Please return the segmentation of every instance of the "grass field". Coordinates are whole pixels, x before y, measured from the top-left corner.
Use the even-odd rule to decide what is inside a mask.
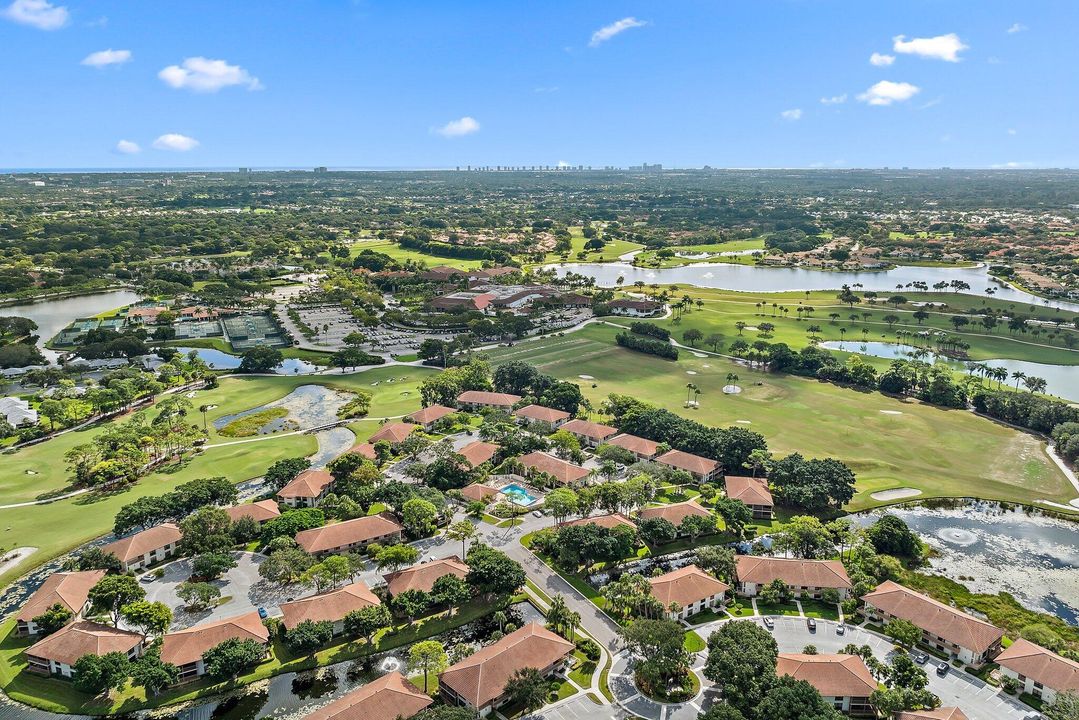
[[[764,238],[753,238],[745,240],[733,240],[728,242],[689,246],[673,246],[668,248],[676,253],[694,254],[699,253],[710,253],[737,252],[749,250],[758,250],[765,252]],[[677,257],[660,259],[656,255],[656,251],[645,251],[635,256],[636,264],[643,266],[663,268],[677,267],[702,262],[700,258]],[[742,264],[755,264],[756,259],[751,255],[727,256],[713,259],[727,263]]]
[[[1051,345],[1045,333],[1036,338],[1030,333],[1011,335],[1006,327],[998,326],[991,333],[976,324],[975,318],[957,334],[949,318],[972,308],[993,307],[1028,317],[1031,307],[1035,316],[1060,317],[1065,321],[1064,327],[1071,326],[1075,313],[951,293],[901,293],[912,302],[948,303],[945,311],[934,310],[920,326],[912,314],[919,308],[907,304],[896,308],[881,302],[875,305],[862,303],[851,308],[837,300],[835,292],[799,292],[756,294],[693,287],[680,289],[672,294],[678,299],[687,293],[693,300],[700,299],[705,304],[685,314],[676,323],[675,318],[656,322],[671,330],[675,338],[680,340],[683,332],[691,328],[699,329],[706,336],[718,332],[727,344],[740,336],[735,323],[740,321],[753,328],[766,321],[776,326],[769,343],[784,342],[796,349],[807,346],[810,325],[820,326],[820,332],[812,333],[826,340],[844,340],[853,350],[862,339],[895,342],[897,330],[915,331],[938,329],[959,335],[971,345],[969,356],[975,360],[1005,358],[1061,365],[1079,365],[1079,350],[1068,349],[1060,336]],[[815,308],[810,317],[800,321],[798,309],[801,305]],[[740,337],[751,343],[757,338],[757,331],[745,329]],[[900,317],[892,327],[883,318],[889,315]],[[875,358],[874,364],[885,368],[890,361]],[[1073,330],[1061,329],[1079,339],[1079,334]],[[841,317],[834,321],[828,316],[837,312]],[[759,311],[756,303],[763,303]]]
[[[903,401],[872,392],[860,392],[808,379],[760,372],[717,357],[696,357],[684,350],[680,360],[672,362],[618,348],[612,342],[616,328],[593,325],[577,332],[492,351],[492,363],[514,359],[528,361],[544,372],[581,383],[583,392],[597,408],[609,393],[624,393],[713,426],[739,425],[764,434],[772,451],[781,455],[797,451],[808,457],[837,457],[849,465],[858,476],[857,494],[848,509],[858,510],[883,504],[870,497],[871,493],[888,488],[913,487],[922,491],[922,497],[977,497],[1028,503],[1046,500],[1065,503],[1076,496],[1073,488],[1046,455],[1041,440],[959,410],[945,410],[913,401]],[[700,409],[682,408],[689,381],[701,388]],[[743,392],[734,396],[721,393],[729,371],[738,374]],[[578,375],[591,375],[595,380],[579,380]]]
[[[400,262],[410,260],[426,263],[428,267],[443,265],[458,268],[463,270],[474,269],[482,266],[482,261],[456,258],[446,258],[427,254],[402,247],[396,243],[385,240],[360,240],[350,245],[351,255],[355,256],[365,249],[385,254]]]
[[[592,262],[606,262],[615,261],[622,255],[642,248],[642,245],[628,241],[615,239],[607,241],[606,245],[599,251],[588,251],[585,261]],[[581,262],[577,258],[577,253],[583,251],[586,240],[583,235],[580,227],[570,227],[572,249],[568,255],[568,262]],[[547,254],[541,264],[557,263],[561,261],[561,254],[552,252]]]

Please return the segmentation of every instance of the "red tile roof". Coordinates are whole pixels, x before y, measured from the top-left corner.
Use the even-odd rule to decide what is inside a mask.
[[[372,443],[365,442],[363,443],[359,443],[350,448],[347,452],[353,454],[358,454],[365,458],[373,461],[377,459],[377,454]]]
[[[796,653],[779,653],[777,661],[776,675],[787,675],[799,680],[804,680],[818,690],[823,697],[869,697],[879,686],[862,659],[854,655],[825,654],[811,655]]]
[[[643,520],[653,518],[662,518],[668,520],[677,528],[686,517],[693,515],[704,517],[713,517],[711,512],[693,500],[645,508],[639,512],[639,518]]]
[[[468,565],[463,562],[456,556],[449,557],[419,564],[403,570],[385,575],[388,591],[391,596],[396,596],[408,590],[419,590],[430,593],[436,580],[446,575],[454,575],[464,580],[469,570]]]
[[[728,498],[739,500],[748,505],[769,506],[774,506],[773,498],[765,479],[741,476],[732,476],[728,475],[725,479],[725,490]]]
[[[667,609],[673,602],[682,609],[697,602],[725,592],[729,589],[728,585],[716,579],[693,564],[691,564],[659,576],[649,578],[653,596]]]
[[[960,709],[956,707],[941,707],[930,710],[924,710],[900,712],[896,714],[895,720],[969,720],[968,716]]]
[[[413,432],[420,429],[419,425],[412,423],[396,422],[392,422],[384,425],[367,439],[369,443],[374,444],[380,441],[386,441],[392,444],[397,444],[402,442]]]
[[[265,522],[280,516],[280,513],[277,502],[271,499],[268,499],[252,503],[248,503],[225,508],[224,509],[229,516],[230,520],[234,522],[242,517],[249,517],[258,522]]]
[[[89,654],[102,655],[111,652],[128,653],[143,641],[141,634],[118,629],[105,625],[88,621],[76,621],[37,642],[25,651],[26,655],[54,661],[72,666],[82,657]]]
[[[560,525],[561,526],[595,525],[611,529],[620,526],[626,526],[636,530],[636,524],[630,519],[620,513],[609,514],[587,517],[565,522]]]
[[[623,433],[606,441],[608,444],[623,448],[638,455],[649,457],[654,456],[658,450],[659,443],[633,435]]]
[[[719,463],[711,459],[677,450],[672,450],[655,459],[657,462],[693,473],[705,475],[714,471],[719,467]]]
[[[91,570],[74,572],[60,572],[50,575],[31,596],[21,609],[17,617],[18,621],[29,622],[56,604],[60,604],[77,616],[87,603],[89,590],[107,573],[103,570]]]
[[[166,634],[163,639],[160,654],[161,660],[179,666],[187,665],[201,659],[204,653],[228,639],[252,639],[262,643],[268,643],[269,633],[256,611],[245,614],[209,622]]]
[[[499,450],[500,446],[496,444],[480,441],[475,441],[463,447],[456,452],[465,458],[472,467],[476,467],[491,459]]]
[[[1018,639],[995,658],[995,662],[1001,666],[1014,671],[1058,692],[1073,690],[1079,690],[1079,663],[1064,657],[1024,639]]]
[[[462,496],[469,500],[475,501],[486,502],[498,494],[498,490],[478,483],[474,483],[467,486],[461,490]]]
[[[586,469],[542,452],[536,451],[520,457],[519,460],[525,467],[551,475],[559,482],[563,484],[572,484],[588,476],[590,472]]]
[[[342,620],[348,612],[382,604],[379,599],[361,580],[328,592],[291,602],[284,603],[280,606],[283,616],[283,623],[286,628],[291,629],[305,621],[319,622],[324,621],[334,622]]]
[[[822,560],[787,559],[759,556],[739,555],[736,559],[736,575],[739,582],[766,585],[776,579],[781,580],[789,586],[843,589],[850,589],[852,584],[842,563],[838,561]]]
[[[959,646],[980,654],[1002,638],[1003,631],[988,623],[891,581],[886,581],[862,598],[865,602],[891,615],[911,622],[920,628]]]
[[[456,412],[458,410],[443,405],[435,404],[423,408],[406,416],[422,426],[431,423]]]
[[[512,406],[521,400],[521,396],[505,393],[469,390],[459,394],[457,401],[463,404],[475,404],[500,406],[508,408]]]
[[[301,473],[277,492],[277,496],[284,498],[317,498],[324,492],[326,488],[334,482],[334,478],[327,470],[306,470]]]
[[[145,554],[164,547],[169,544],[179,542],[182,537],[179,527],[174,523],[164,523],[104,546],[102,550],[115,556],[122,562],[127,562],[141,557]]]
[[[530,404],[514,411],[512,415],[529,420],[553,424],[571,417],[570,413],[540,405],[534,404]]]
[[[402,525],[381,515],[371,515],[298,532],[295,538],[298,545],[309,553],[317,553],[368,541],[403,530]]]
[[[407,720],[431,704],[434,700],[425,694],[399,672],[394,671],[352,691],[326,705],[306,714],[306,720]]]
[[[618,429],[614,427],[579,419],[573,419],[561,426],[561,429],[568,431],[568,432],[601,441],[618,433]]]

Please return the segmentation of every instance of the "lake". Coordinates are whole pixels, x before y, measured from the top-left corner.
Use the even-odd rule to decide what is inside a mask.
[[[175,349],[184,355],[192,351],[212,369],[219,370],[237,369],[240,365],[241,357],[212,348],[202,348],[176,347]],[[282,375],[295,375],[315,373],[320,370],[319,366],[297,358],[287,358],[275,368],[274,373]]]
[[[599,286],[614,287],[619,276],[624,278],[623,287],[630,287],[635,282],[686,285],[746,292],[774,292],[816,290],[837,290],[843,285],[862,285],[857,289],[881,292],[895,292],[897,285],[925,281],[929,286],[942,281],[960,280],[970,285],[969,294],[984,296],[986,288],[994,288],[993,297],[997,299],[1079,311],[1079,302],[1048,300],[997,282],[988,275],[988,266],[964,267],[933,267],[899,266],[889,270],[875,271],[827,271],[798,268],[778,268],[722,263],[698,263],[663,269],[638,267],[625,263],[566,263],[544,266],[562,276],[569,272],[594,277]]]
[[[1024,606],[1054,614],[1071,623],[1079,621],[1079,524],[1022,509],[1004,510],[998,503],[975,501],[956,508],[931,508],[918,505],[891,508],[851,517],[858,524],[868,525],[884,513],[896,515],[938,552],[930,561],[933,572],[960,582],[974,592],[992,594],[1002,591],[1010,593]]]
[[[33,320],[38,325],[39,345],[49,360],[55,360],[57,353],[44,349],[44,344],[79,317],[87,317],[135,303],[141,299],[139,294],[130,290],[113,290],[102,292],[63,298],[47,299],[13,305],[0,306],[0,316],[18,316]]]
[[[1011,373],[1020,372],[1045,379],[1047,383],[1047,393],[1074,401],[1079,401],[1079,365],[1055,365],[1008,359],[991,359],[977,361],[993,367],[1003,367]],[[819,344],[824,348],[890,359],[909,359],[914,348],[908,345],[877,341],[827,341]],[[944,362],[956,369],[966,370],[966,363],[948,358],[931,352],[924,360],[928,362]]]

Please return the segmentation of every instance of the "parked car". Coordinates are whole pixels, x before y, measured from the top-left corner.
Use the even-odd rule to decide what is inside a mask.
[[[535,510],[531,512],[533,516],[539,518],[539,517],[543,517],[543,512],[539,510]]]
[[[763,622],[764,626],[770,630],[774,628],[774,621],[769,617],[764,617]]]
[[[816,632],[817,627],[816,622],[814,618],[807,618],[807,627],[810,632]]]
[[[923,665],[927,663],[930,657],[925,653],[917,653],[913,658],[914,662],[919,665]]]
[[[258,614],[260,618],[261,619],[265,619],[268,617],[268,613],[264,607],[259,607],[258,610]]]
[[[937,675],[942,677],[947,675],[950,669],[949,663],[942,661],[936,667],[936,671]]]
[[[142,583],[146,583],[146,584],[154,582],[154,575],[151,573],[147,573],[140,577],[139,580]]]
[[[845,625],[843,624],[838,624],[836,627],[836,634],[841,636],[846,634],[845,633]]]

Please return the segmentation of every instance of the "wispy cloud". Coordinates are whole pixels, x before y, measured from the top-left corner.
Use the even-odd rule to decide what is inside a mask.
[[[1018,33],[1023,32],[1029,29],[1026,25],[1017,22],[1012,25],[1005,31],[1009,34],[1014,34]]]
[[[15,0],[0,13],[5,18],[17,23],[48,31],[60,29],[68,24],[70,17],[68,9],[64,6],[56,6],[45,0]]]
[[[928,101],[918,107],[919,110],[923,110],[931,108],[938,105],[942,103],[942,99],[938,97]]]
[[[1018,131],[1014,128],[1010,128],[1006,131],[1008,135],[1013,135],[1013,136],[1018,134]]]
[[[136,142],[123,139],[118,141],[115,147],[116,152],[123,154],[136,154],[141,152],[141,147]]]
[[[538,86],[533,89],[533,92],[540,94],[547,94],[557,92],[561,89],[557,86]]]
[[[961,60],[958,53],[969,48],[954,32],[929,38],[914,38],[907,40],[905,35],[899,35],[893,38],[893,50],[898,53],[915,55],[927,59],[935,59],[950,62],[957,62]]]
[[[168,133],[158,137],[153,143],[154,148],[160,150],[175,151],[184,152],[189,151],[199,146],[199,141],[191,137],[176,133]]]
[[[892,65],[895,61],[895,56],[891,55],[874,52],[869,59],[870,64],[880,67]]]
[[[479,131],[481,126],[475,119],[470,116],[466,116],[449,122],[434,131],[438,134],[448,138],[459,137],[475,133]]]
[[[895,82],[884,80],[875,84],[858,96],[858,100],[874,106],[888,106],[894,103],[908,100],[920,91],[919,87],[906,82]]]
[[[158,73],[158,77],[169,86],[178,89],[185,89],[197,92],[216,92],[229,86],[243,86],[250,90],[258,90],[263,88],[258,78],[254,77],[245,69],[237,65],[230,65],[225,61],[197,56],[185,59],[181,65],[167,66]]]
[[[597,30],[592,35],[589,44],[590,47],[596,47],[606,41],[630,29],[646,26],[647,22],[639,20],[631,16],[616,21]]]
[[[80,64],[92,67],[101,68],[113,65],[120,65],[129,62],[133,56],[130,50],[114,50],[110,49],[99,51],[92,53],[82,60]]]
[[[1013,169],[1029,167],[1033,167],[1034,163],[1027,161],[1007,161],[1009,162],[995,164],[991,165],[992,168],[997,169]]]
[[[828,97],[823,97],[820,99],[820,103],[826,105],[833,105],[842,104],[846,102],[848,98],[847,93]]]
[[[785,110],[780,112],[780,116],[783,120],[790,121],[796,121],[802,118],[803,110],[799,108]]]

